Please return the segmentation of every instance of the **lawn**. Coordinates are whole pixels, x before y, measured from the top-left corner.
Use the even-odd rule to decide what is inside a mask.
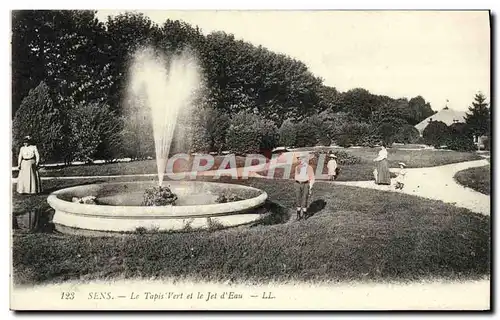
[[[156,160],[137,161],[105,164],[100,164],[73,166],[58,168],[45,168],[40,171],[41,176],[64,176],[115,175],[144,174],[153,174],[157,172],[156,164]],[[403,150],[396,148],[389,148],[389,157],[390,167],[394,168],[398,167],[398,163],[402,161],[406,163],[408,168],[429,167],[465,161],[482,159],[477,154],[472,153],[437,150]],[[332,149],[345,151],[355,157],[359,158],[359,163],[348,165],[341,165],[341,173],[338,179],[340,181],[349,181],[372,180],[373,174],[374,164],[372,160],[377,156],[378,148],[348,148],[346,149]],[[174,172],[186,171],[190,171],[193,163],[182,160],[177,160],[175,163]],[[211,169],[212,170],[218,169],[221,164],[223,157],[219,156],[215,158],[215,162]],[[236,156],[236,165],[242,168],[245,164],[245,157]],[[280,168],[276,168],[274,178],[282,178],[284,169]],[[320,150],[317,148],[303,148],[302,150]],[[268,171],[263,171],[259,173],[266,176]],[[323,169],[323,173],[327,173],[326,164]],[[312,165],[316,170],[316,165]],[[18,174],[15,172],[14,177]]]
[[[403,162],[410,168],[430,167],[466,161],[479,160],[483,158],[474,153],[450,151],[438,150],[403,150],[396,148],[388,148],[388,154],[389,166],[392,168],[399,168],[398,162]],[[373,171],[375,167],[373,159],[377,157],[379,149],[363,147],[364,148],[347,148],[343,149],[335,148],[301,148],[294,151],[321,151],[328,152],[329,150],[346,152],[351,155],[359,159],[359,163],[348,165],[340,165],[341,172],[337,181],[360,181],[373,180]],[[286,170],[283,168],[276,168],[274,174],[274,178],[282,178]],[[267,176],[269,172],[267,171],[258,172],[262,175]],[[327,173],[326,162],[321,172]],[[316,163],[312,162],[312,166],[316,171]],[[292,173],[296,166],[292,166]],[[390,173],[393,178],[395,174]]]
[[[454,177],[456,181],[460,184],[473,189],[486,195],[490,195],[491,185],[491,169],[489,164],[485,166],[471,168],[457,172]]]
[[[57,177],[62,176],[87,176],[91,175],[95,176],[120,175],[143,174],[153,174],[157,173],[156,160],[139,160],[141,161],[120,162],[97,164],[92,164],[62,167],[58,168],[52,168],[48,167],[41,170],[40,173],[41,176],[53,176]],[[174,172],[191,171],[193,158],[192,156],[189,161],[181,159],[176,160],[174,166]],[[224,158],[223,156],[216,156],[213,166],[208,170],[215,170],[219,168]],[[235,156],[236,167],[244,167],[245,163],[245,157]],[[202,162],[201,165],[206,164]]]
[[[285,180],[250,179],[226,182],[246,184],[266,190],[270,200],[284,218],[262,224],[223,230],[185,233],[159,233],[110,237],[89,237],[65,235],[54,233],[28,233],[23,230],[15,230],[13,238],[13,265],[15,283],[24,284],[79,280],[130,278],[155,278],[170,277],[219,281],[296,281],[368,281],[403,281],[440,278],[451,279],[461,278],[476,279],[490,274],[490,221],[488,217],[442,203],[408,195],[342,186],[319,182],[315,186],[310,211],[313,215],[309,219],[297,222],[289,218],[294,208],[294,182]],[[52,190],[82,183],[90,183],[96,180],[66,180],[62,181],[44,181],[46,194],[30,197],[14,195],[13,210],[20,218],[23,213],[36,207],[47,208],[45,195]]]

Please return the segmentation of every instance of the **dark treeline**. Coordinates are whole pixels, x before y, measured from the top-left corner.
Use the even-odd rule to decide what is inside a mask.
[[[167,20],[159,26],[142,14],[128,13],[119,15],[102,22],[96,18],[96,12],[64,10],[50,11],[13,11],[12,28],[12,103],[14,156],[18,149],[20,138],[28,133],[35,138],[45,161],[108,159],[124,156],[135,158],[154,155],[151,126],[146,120],[135,129],[151,134],[145,139],[124,126],[127,118],[124,95],[130,58],[137,48],[150,45],[168,54],[188,48],[196,55],[202,67],[205,91],[191,117],[189,140],[189,151],[220,151],[227,149],[237,153],[252,152],[271,148],[279,144],[287,146],[303,146],[336,142],[342,145],[359,144],[370,144],[378,140],[412,142],[419,138],[414,125],[434,113],[429,103],[419,96],[409,100],[376,95],[362,88],[342,92],[324,85],[322,79],[312,74],[304,63],[290,57],[234,38],[232,34],[214,32],[205,36],[198,27],[179,21]]]

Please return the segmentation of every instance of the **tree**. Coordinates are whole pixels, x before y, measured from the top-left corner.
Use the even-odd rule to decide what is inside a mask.
[[[371,119],[373,128],[377,128],[377,134],[387,145],[391,145],[395,140],[397,134],[401,129],[407,123],[405,119],[408,114],[408,101],[405,99],[398,99],[384,104],[372,113]]]
[[[485,95],[481,93],[476,94],[472,106],[470,106],[466,114],[465,119],[466,123],[469,128],[471,133],[477,137],[485,135],[490,135],[490,121],[491,123],[490,115],[490,111],[486,99]]]
[[[37,87],[29,91],[28,95],[23,100],[20,107],[16,113],[13,122],[13,146],[17,152],[21,145],[23,137],[27,135],[32,136],[39,150],[41,161],[53,161],[62,159],[61,148],[63,135],[60,110],[56,108],[51,96],[49,88],[43,81]]]
[[[432,115],[436,113],[436,111],[433,111],[429,103],[425,101],[425,100],[422,96],[418,96],[411,99],[408,104],[409,111],[407,119],[408,123],[412,125],[415,125],[419,123],[423,120]]]
[[[450,131],[449,127],[443,122],[439,121],[432,121],[427,125],[422,134],[423,137],[426,144],[438,147],[444,144],[448,141],[449,137]]]
[[[13,80],[13,115],[19,105],[20,99],[26,95],[28,91],[42,81],[46,82],[54,93],[54,102],[61,108],[70,106],[81,101],[92,102],[102,102],[108,98],[112,81],[110,70],[110,62],[112,58],[108,51],[108,43],[103,23],[96,18],[96,11],[80,10],[28,10],[13,12],[12,64]]]

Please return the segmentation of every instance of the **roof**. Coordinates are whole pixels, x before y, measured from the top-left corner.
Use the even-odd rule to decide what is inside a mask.
[[[421,134],[428,124],[429,124],[430,120],[435,121],[439,121],[443,122],[448,126],[456,122],[464,123],[465,121],[466,111],[457,111],[449,108],[445,108],[435,114],[430,116],[419,123],[415,127]]]

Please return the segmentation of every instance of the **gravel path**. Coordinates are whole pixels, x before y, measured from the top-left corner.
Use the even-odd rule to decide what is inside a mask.
[[[344,185],[410,194],[430,199],[439,200],[460,207],[466,208],[474,212],[486,215],[490,215],[490,196],[481,193],[457,183],[453,177],[459,171],[474,167],[480,167],[490,164],[486,159],[464,162],[434,167],[422,168],[413,168],[407,169],[407,173],[405,179],[405,187],[401,190],[395,190],[394,185],[394,178],[390,186],[384,185],[377,185],[372,181],[336,181],[331,183],[340,185]],[[391,171],[397,172],[398,169],[391,169]]]

